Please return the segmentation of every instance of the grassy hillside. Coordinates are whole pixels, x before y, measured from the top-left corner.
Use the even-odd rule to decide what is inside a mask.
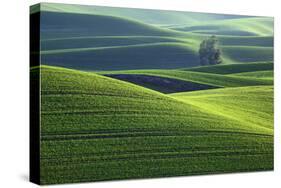
[[[214,21],[211,23],[207,24],[205,23],[192,26],[184,27],[181,26],[172,28],[172,29],[180,31],[186,31],[196,33],[213,35],[220,35],[241,36],[272,36],[273,34],[273,19],[270,17],[253,17],[251,18],[230,19],[222,20],[218,20]]]
[[[174,97],[189,104],[196,106],[208,112],[232,118],[240,121],[244,124],[253,124],[254,126],[258,126],[266,128],[272,131],[273,129],[273,86],[253,86],[251,87],[231,88],[223,89],[219,89],[204,91],[189,92],[183,93],[178,93],[171,95]]]
[[[195,13],[172,11],[151,10],[43,3],[30,9],[33,14],[41,9],[40,42],[40,67],[31,68],[31,86],[36,74],[40,74],[41,87],[40,136],[40,178],[42,184],[66,183],[121,179],[174,176],[268,170],[273,170],[273,18],[265,17]],[[222,52],[223,64],[210,66],[200,66],[198,52],[200,42],[213,34],[217,35]]]
[[[266,79],[270,79],[272,80],[274,78],[273,71],[271,70],[267,71],[258,71],[248,72],[240,73],[232,74],[232,76],[247,77],[261,78]]]
[[[41,10],[44,11],[60,12],[69,13],[74,13],[96,15],[108,15],[125,18],[130,18],[135,20],[139,20],[146,23],[157,25],[169,26],[172,25],[187,24],[192,25],[202,23],[202,22],[207,23],[210,21],[218,20],[233,19],[243,18],[247,18],[250,16],[234,15],[211,14],[192,12],[157,10],[158,11],[147,9],[138,9],[115,7],[91,6],[68,4],[41,3]],[[38,9],[33,11],[33,12],[38,11]]]
[[[181,69],[184,70],[195,72],[201,72],[219,74],[226,74],[239,73],[257,71],[262,71],[273,70],[273,63],[271,62],[257,62],[259,63],[255,63],[237,64],[220,65],[210,66],[204,66],[191,68],[185,69]]]
[[[85,70],[117,70],[140,69],[161,69],[189,67],[198,65],[198,59],[195,51],[187,45],[180,43],[154,43],[152,44],[146,44],[122,46],[92,48],[63,49],[59,50],[42,51],[42,55],[41,60],[43,64],[52,65]]]
[[[219,44],[223,46],[251,46],[268,47],[272,47],[273,45],[274,40],[273,36],[243,36],[245,37],[239,36],[217,36],[219,41]]]
[[[222,49],[222,53],[227,57],[231,59],[232,61],[237,62],[249,62],[268,61],[273,61],[273,47],[265,47],[245,46],[224,46],[220,49]]]
[[[207,89],[220,88],[220,86],[216,86],[214,85],[196,82],[185,79],[181,79],[175,76],[176,77],[174,77],[163,75],[160,76],[156,74],[141,74],[143,73],[136,74],[132,73],[128,74],[120,74],[112,72],[109,74],[105,74],[105,76],[132,83],[154,90],[158,91],[162,93],[172,93],[188,91],[203,90]]]
[[[163,42],[164,43],[170,42],[174,43],[177,42],[181,42],[187,44],[193,42],[193,40],[183,39],[173,37],[169,37],[147,36],[94,36],[92,37],[78,37],[62,38],[58,38],[43,40],[41,40],[41,49],[42,51],[53,50],[63,49],[84,48],[104,47],[125,46],[129,45],[146,44],[150,44]]]
[[[273,19],[268,17],[254,17],[196,13],[190,13],[171,11],[140,10],[99,7],[92,7],[58,4],[60,5],[44,3],[41,6],[41,44],[42,64],[58,66],[83,70],[126,70],[135,69],[178,68],[191,67],[199,65],[198,51],[200,42],[207,37],[213,34],[217,34],[222,52],[224,64],[235,63],[245,63],[252,62],[273,61]],[[171,20],[167,20],[168,16]],[[111,59],[111,52],[113,55]]]
[[[268,170],[272,169],[273,163],[273,131],[268,122],[263,126],[254,122],[244,123],[245,114],[240,112],[241,117],[232,118],[224,114],[216,114],[196,106],[196,98],[193,104],[188,103],[180,96],[169,96],[136,85],[95,74],[61,68],[42,66],[41,71],[41,152],[41,183],[44,184],[130,178],[138,178],[198,174],[204,174],[241,171]],[[246,103],[243,95],[233,103],[229,97],[230,109],[241,103],[241,107],[254,109],[253,104],[264,98],[257,97],[251,98],[252,103]],[[263,102],[263,114],[250,113],[253,118],[262,121],[266,114],[270,116],[271,108],[269,99]],[[272,91],[268,86],[266,90],[258,89],[246,91],[260,93]],[[37,74],[40,68],[32,68],[31,74]]]
[[[127,18],[123,18],[104,15],[75,14],[70,13],[41,11],[41,39],[63,38],[68,37],[103,36],[134,36],[138,35],[145,36],[163,36],[180,35],[184,35],[184,33],[162,28],[157,27]]]
[[[255,78],[251,78],[239,77],[228,75],[222,75],[209,73],[197,72],[188,71],[176,70],[133,70],[131,71],[118,71],[100,72],[100,74],[112,75],[139,75],[156,76],[160,77],[176,79],[191,82],[207,85],[215,87],[236,87],[241,86],[262,85],[272,85],[272,80],[268,80]]]
[[[117,71],[103,71],[97,73],[110,77],[129,82],[148,88],[164,93],[174,93],[178,92],[191,91],[202,90],[226,87],[254,86],[263,85],[273,85],[273,63],[250,63],[248,64],[239,64],[221,65],[200,67],[187,69],[171,70],[139,70]]]
[[[41,42],[42,50],[41,52],[43,64],[60,66],[79,69],[100,70],[121,70],[138,69],[179,68],[199,66],[199,59],[197,50],[199,45],[197,39],[191,38],[184,39],[172,37],[164,37],[128,36],[119,37],[99,37],[71,38],[46,40]],[[273,61],[273,47],[242,46],[228,46],[222,45],[221,47],[224,60],[223,64],[234,63],[247,63],[269,61]],[[79,62],[79,66],[75,65]],[[107,68],[102,67],[107,65]]]

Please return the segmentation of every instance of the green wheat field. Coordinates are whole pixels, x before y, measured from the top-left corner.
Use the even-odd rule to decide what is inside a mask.
[[[40,183],[49,184],[112,180],[193,175],[239,172],[273,170],[273,18],[263,17],[152,10],[42,3],[31,8],[31,14],[41,13],[40,35],[41,57],[40,66],[31,67],[31,75],[40,74],[41,90]],[[217,65],[200,66],[198,52],[201,41],[216,34],[222,54],[222,63]]]

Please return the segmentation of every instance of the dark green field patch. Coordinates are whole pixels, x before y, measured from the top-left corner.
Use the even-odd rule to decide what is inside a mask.
[[[220,88],[215,86],[205,84],[195,83],[197,82],[185,81],[180,79],[176,79],[167,77],[157,76],[148,75],[134,74],[107,74],[109,75],[104,75],[106,76],[117,79],[130,82],[144,87],[164,93],[173,93],[187,91],[192,91],[209,89]]]
[[[51,50],[66,49],[85,48],[104,47],[123,46],[141,44],[146,44],[164,42],[184,42],[176,38],[169,37],[147,36],[101,36],[99,37],[78,37],[62,38],[45,40],[41,40],[41,50],[44,51]]]
[[[240,73],[247,72],[260,71],[264,71],[273,70],[273,68],[274,64],[271,62],[258,62],[256,63],[235,64],[220,65],[210,66],[204,66],[191,68],[185,69],[183,69],[189,71],[202,72],[208,73],[223,74],[227,74]]]
[[[224,54],[233,61],[236,62],[246,63],[247,62],[256,62],[269,61],[273,61],[273,47],[266,47],[248,46],[224,46],[220,49],[222,49],[222,53]]]
[[[182,43],[168,43],[159,43],[143,44],[123,46],[104,47],[96,48],[81,48],[73,49],[51,50],[41,52],[42,56],[41,57],[42,64],[47,65],[58,66],[75,69],[92,71],[97,70],[122,70],[145,69],[162,69],[190,67],[198,65],[198,56],[194,50],[187,45]]]

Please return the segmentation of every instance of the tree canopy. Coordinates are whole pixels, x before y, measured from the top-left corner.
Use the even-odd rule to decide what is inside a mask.
[[[200,63],[202,65],[213,65],[222,63],[221,55],[221,51],[218,47],[218,41],[216,37],[217,36],[212,36],[207,39],[206,39],[201,42],[199,51]]]

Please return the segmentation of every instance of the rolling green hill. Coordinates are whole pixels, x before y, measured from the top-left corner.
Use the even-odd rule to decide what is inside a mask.
[[[47,3],[41,3],[40,6],[41,11],[59,12],[68,13],[74,13],[96,15],[108,15],[125,18],[129,18],[150,24],[157,25],[165,26],[186,24],[191,25],[203,23],[207,23],[211,21],[218,20],[236,19],[243,18],[250,18],[250,16],[235,15],[219,14],[210,14],[193,12],[173,11],[161,10],[139,9],[126,8],[116,7],[92,6],[79,5],[69,4]],[[35,7],[31,12],[35,12],[39,10],[39,7]]]
[[[123,70],[138,69],[155,69],[161,64],[163,68],[180,68],[198,66],[199,64],[198,51],[200,42],[204,39],[212,34],[218,34],[219,43],[222,50],[223,64],[273,61],[273,19],[268,17],[253,17],[195,13],[188,13],[172,11],[164,15],[165,11],[124,9],[99,7],[88,7],[62,4],[55,6],[57,4],[42,4],[41,6],[41,42],[42,64],[72,68],[83,70]],[[164,23],[165,17],[169,17],[172,19]],[[113,54],[112,58],[109,56],[112,52]],[[148,19],[153,17],[153,21]],[[168,23],[173,20],[173,24]],[[182,23],[184,19],[186,23]],[[179,20],[175,21],[177,17]]]
[[[204,66],[191,68],[185,69],[181,69],[184,70],[195,72],[201,72],[219,74],[228,74],[239,73],[257,71],[264,71],[273,70],[273,66],[274,67],[272,62],[257,62],[259,63],[254,63],[236,64],[221,65],[209,66]]]
[[[243,62],[243,63],[248,62],[269,61],[273,61],[273,47],[265,47],[245,46],[224,46],[220,49],[222,49],[222,52],[226,57],[231,59],[232,61],[240,63]]]
[[[65,183],[123,179],[158,177],[269,170],[273,169],[273,60],[273,18],[236,15],[230,15],[154,10],[120,8],[46,3],[31,8],[32,15],[40,12],[40,66],[31,68],[31,87],[35,78],[40,74],[40,180],[42,184]],[[208,66],[200,66],[198,54],[200,42],[214,34],[217,36],[222,54],[223,64]]]
[[[263,106],[262,114],[242,111],[233,118],[220,112],[219,108],[213,108],[220,113],[212,112],[196,105],[199,100],[189,101],[182,94],[176,95],[167,95],[129,83],[91,73],[47,66],[31,69],[31,74],[36,74],[41,69],[41,145],[41,184],[89,181],[113,179],[154,177],[196,174],[204,174],[228,172],[262,170],[269,170],[273,168],[273,131],[269,121],[262,126],[260,124],[267,115],[271,119],[271,111],[270,97],[262,102]],[[250,87],[242,91],[232,92],[228,90],[215,90],[207,94],[211,96],[217,91],[222,91],[226,96],[230,93],[236,93],[241,97],[230,96],[227,100],[229,104],[227,108],[234,108],[256,109],[255,102],[259,102],[264,99],[263,96],[272,94],[272,88],[265,86]],[[246,103],[244,92],[259,94],[262,96],[251,98],[251,103]],[[246,122],[245,116],[249,114],[257,120]],[[193,100],[191,91],[188,96]],[[234,103],[231,99],[235,99]]]
[[[273,45],[273,36],[243,36],[245,37],[239,36],[217,36],[219,41],[219,44],[223,46],[251,46],[268,47],[272,47]]]
[[[251,87],[247,87],[219,89],[204,91],[199,91],[173,94],[172,96],[180,100],[203,109],[207,112],[218,114],[241,121],[245,124],[251,124],[273,130],[273,86],[252,86]]]
[[[199,66],[199,61],[196,47],[193,40],[187,41],[182,41],[171,38],[153,38],[149,41],[149,37],[125,37],[110,39],[112,38],[94,38],[92,43],[90,39],[89,42],[82,45],[78,42],[65,41],[56,43],[58,40],[51,40],[51,46],[43,45],[43,49],[48,48],[53,50],[47,50],[41,51],[42,57],[42,63],[48,65],[52,65],[78,69],[83,70],[119,70],[142,69],[166,69],[170,68],[174,69],[179,68]],[[262,64],[265,61],[273,61],[273,47],[235,46],[222,46],[223,56],[226,60],[224,64],[231,62],[234,63],[248,63],[257,62]],[[90,46],[101,46],[99,47],[88,47]],[[103,41],[108,41],[108,43],[103,43]],[[137,38],[141,38],[141,40],[137,40]],[[214,68],[210,68],[209,72]],[[256,65],[252,65],[253,68]]]
[[[207,24],[203,22],[203,24],[195,25],[194,26],[182,27],[183,26],[171,28],[170,29],[181,31],[186,31],[196,33],[213,35],[220,35],[241,36],[272,36],[273,34],[273,19],[270,17],[254,17],[250,18],[231,19],[223,20],[218,20],[214,21],[211,23]]]
[[[111,71],[101,72],[98,74],[104,74],[108,76],[117,77],[119,76],[117,75],[124,75],[128,76],[126,81],[130,81],[130,79],[134,79],[134,76],[139,75],[155,76],[158,77],[175,79],[190,82],[207,85],[215,87],[237,87],[242,86],[265,85],[272,85],[272,80],[270,80],[255,78],[240,77],[228,75],[223,75],[208,73],[188,71],[176,70],[133,70],[129,71]],[[133,75],[130,78],[129,75]]]
[[[41,39],[63,38],[68,37],[76,37],[99,36],[137,36],[135,35],[143,36],[171,36],[180,35],[184,36],[186,33],[163,28],[161,28],[151,25],[143,23],[139,21],[117,17],[105,15],[74,14],[70,13],[56,12],[41,11]]]
[[[189,67],[199,65],[196,53],[194,50],[187,45],[180,43],[154,43],[152,44],[146,44],[122,46],[91,48],[64,49],[60,50],[54,50],[42,51],[41,60],[43,64],[73,68],[83,70],[117,70],[140,69],[161,69]]]
[[[257,71],[249,72],[239,73],[231,74],[232,76],[247,77],[261,78],[266,79],[271,79],[271,81],[274,77],[273,72],[272,70],[267,70],[269,71]]]
[[[142,44],[165,43],[170,42],[174,43],[177,42],[181,42],[186,44],[194,42],[191,40],[184,40],[179,38],[171,37],[146,36],[95,36],[93,37],[79,37],[61,38],[53,39],[41,40],[41,50],[43,51],[65,49],[86,48],[105,47],[124,46]]]
[[[134,74],[135,73],[125,74],[119,74],[114,72],[110,72],[112,73],[104,74],[105,76],[132,83],[154,90],[158,91],[162,93],[172,93],[188,91],[192,91],[210,89],[219,88],[222,86],[219,86],[193,81],[186,79],[182,79],[175,76],[173,77],[165,75],[160,76],[156,74],[144,74],[140,73]]]

